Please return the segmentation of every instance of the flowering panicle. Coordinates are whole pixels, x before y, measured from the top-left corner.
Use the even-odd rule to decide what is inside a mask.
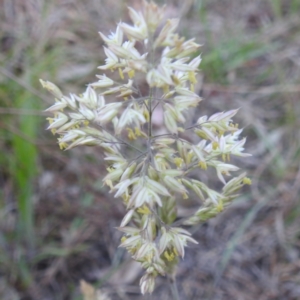
[[[248,157],[243,151],[246,138],[240,139],[241,130],[232,120],[237,110],[217,113],[211,116],[202,116],[192,126],[186,126],[189,110],[196,107],[202,99],[194,90],[198,68],[201,61],[201,56],[191,56],[200,46],[194,39],[186,40],[175,32],[180,20],[176,19],[167,20],[163,25],[164,9],[153,3],[144,1],[144,10],[140,13],[129,7],[129,14],[133,24],[119,23],[115,32],[108,35],[99,33],[105,43],[104,50],[106,55],[105,64],[98,68],[107,74],[96,75],[98,80],[88,85],[85,91],[79,95],[71,94],[67,97],[51,82],[41,80],[42,85],[55,96],[55,104],[46,110],[54,114],[49,120],[49,129],[54,133],[59,135],[58,142],[60,148],[67,150],[80,145],[101,146],[108,166],[108,172],[103,181],[117,197],[122,198],[127,210],[119,228],[124,233],[120,246],[126,248],[135,260],[139,262],[146,272],[140,282],[142,293],[152,292],[155,285],[155,277],[173,272],[179,257],[184,257],[186,246],[190,243],[197,243],[186,229],[173,225],[176,215],[176,203],[179,198],[188,199],[192,193],[198,197],[201,204],[194,214],[181,221],[181,225],[194,225],[214,217],[230,204],[243,184],[251,184],[244,173],[228,181],[228,177],[240,168],[230,163],[232,156]],[[190,173],[197,169],[202,173],[211,168],[215,170],[217,177],[224,186],[222,190],[218,192],[196,178],[191,178]],[[157,134],[153,127],[153,116],[158,106],[163,110],[164,123],[166,128],[163,134]],[[193,133],[199,140],[194,144],[184,138],[183,132]],[[125,149],[130,149],[131,159],[126,154]],[[113,98],[115,102],[107,101]]]

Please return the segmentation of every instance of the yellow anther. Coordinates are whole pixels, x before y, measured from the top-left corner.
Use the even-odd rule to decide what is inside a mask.
[[[66,149],[68,146],[68,144],[64,142],[63,143],[59,143],[59,146],[61,150]]]
[[[247,177],[246,176],[243,180],[243,184],[251,185],[252,183],[251,179]]]
[[[207,170],[207,163],[204,161],[199,161],[198,165],[201,169],[206,170]]]
[[[164,84],[163,89],[164,94],[167,94],[169,91],[169,85],[165,85]]]
[[[149,215],[151,212],[149,208],[145,205],[142,206],[137,209],[138,214],[139,213],[145,215]]]
[[[110,173],[115,170],[115,168],[111,166],[107,167],[106,170]]]
[[[179,78],[173,75],[171,77],[175,85],[179,85],[180,84],[180,80],[178,79]]]
[[[226,161],[226,157],[228,156],[224,153],[222,153],[222,159],[225,163]]]
[[[47,121],[48,119],[49,124],[52,124],[54,120],[55,119],[48,117],[50,118],[46,118]]]
[[[141,130],[139,129],[141,128],[135,127],[135,135],[137,136],[141,136],[142,134]]]
[[[191,84],[195,84],[197,81],[195,74],[195,72],[191,71],[188,73],[188,78],[191,83]]]
[[[135,71],[134,70],[130,70],[129,72],[128,70],[128,75],[130,79],[134,77],[135,75]]]
[[[191,152],[187,154],[186,159],[186,163],[189,164],[190,164],[193,157],[194,157],[194,153]]]
[[[124,202],[124,204],[127,204],[130,198],[131,197],[127,194],[123,195],[122,194],[122,198]]]
[[[174,162],[175,164],[178,168],[182,166],[183,162],[183,159],[179,157],[175,157],[177,158],[174,158]]]
[[[146,138],[147,138],[147,136],[144,132],[139,129],[141,128],[135,127],[135,135],[138,136],[142,136]]]
[[[141,128],[135,127],[135,132],[136,136],[141,136],[142,134],[141,130],[139,129]]]
[[[133,140],[137,139],[136,135],[135,134],[131,128],[126,128],[128,132],[128,136],[129,140]]]
[[[149,115],[149,111],[148,110],[144,110],[143,112],[143,116],[144,116],[147,122],[149,122],[149,117],[150,119]]]
[[[219,145],[218,143],[214,141],[212,144],[212,146],[213,150],[214,150],[218,149]]]
[[[121,68],[118,68],[120,78],[123,80],[124,80],[124,76],[123,72]]]
[[[224,200],[220,199],[217,206],[216,207],[218,212],[224,211],[223,210],[223,201]]]
[[[169,261],[173,261],[175,257],[174,253],[171,252],[170,254],[167,250],[165,251],[164,252],[164,257]]]

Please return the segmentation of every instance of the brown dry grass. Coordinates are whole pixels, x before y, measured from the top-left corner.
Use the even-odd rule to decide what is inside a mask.
[[[3,156],[0,160],[0,271],[0,298],[5,300],[80,299],[79,281],[83,279],[104,290],[111,299],[141,299],[138,287],[139,270],[118,246],[120,234],[113,228],[118,225],[123,213],[122,205],[102,188],[101,179],[105,172],[101,156],[96,149],[76,149],[66,153],[60,152],[53,137],[44,132],[45,122],[41,111],[52,101],[36,83],[39,77],[56,82],[66,92],[80,90],[87,82],[91,82],[103,58],[102,44],[97,31],[109,32],[121,18],[127,20],[126,5],[139,6],[140,1],[60,0],[47,1],[29,0],[0,0],[0,149]],[[199,113],[210,113],[240,107],[238,118],[241,127],[245,127],[244,135],[248,136],[247,149],[253,156],[237,163],[248,171],[253,183],[229,209],[217,218],[192,230],[200,245],[189,249],[178,269],[178,283],[181,299],[230,300],[293,300],[300,299],[300,245],[299,241],[300,213],[299,199],[300,179],[299,155],[300,151],[300,103],[300,36],[299,1],[262,0],[254,1],[228,0],[184,1],[169,0],[168,14],[172,16],[180,14],[184,16],[179,29],[186,37],[194,37],[204,45],[201,50],[203,59],[201,70],[203,84],[199,87],[205,101],[200,106]],[[20,236],[17,205],[16,171],[7,161],[15,160],[13,138],[16,134],[37,147],[36,164],[32,166],[37,172],[32,183],[32,192],[29,198],[34,204],[34,222],[35,242],[32,248]],[[29,137],[18,124],[19,115],[30,118],[37,114],[40,128],[35,136]],[[27,90],[32,100],[41,104],[35,108],[16,105],[17,91]],[[171,299],[166,279],[160,278],[152,299]]]

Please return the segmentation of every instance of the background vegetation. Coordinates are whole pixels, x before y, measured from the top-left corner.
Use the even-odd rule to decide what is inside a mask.
[[[103,59],[102,42],[97,32],[109,33],[120,19],[128,20],[126,5],[139,7],[142,1],[76,0],[0,0],[0,298],[6,300],[48,300],[83,299],[79,281],[84,280],[114,299],[140,299],[138,284],[140,271],[118,246],[120,235],[114,228],[118,225],[124,212],[120,201],[112,198],[102,186],[101,179],[105,171],[98,149],[87,148],[75,149],[66,153],[59,150],[54,137],[44,130],[46,126],[44,110],[53,101],[38,84],[38,78],[52,81],[59,85],[65,93],[82,91],[86,83],[92,82]],[[253,183],[235,203],[219,217],[192,230],[200,245],[189,248],[185,259],[178,268],[178,284],[182,299],[241,299],[245,300],[300,299],[300,204],[299,200],[300,180],[300,17],[300,0],[213,0],[183,1],[169,0],[167,12],[170,17],[181,15],[180,31],[188,38],[194,37],[203,44],[199,91],[205,100],[200,105],[199,114],[207,114],[239,107],[238,121],[248,137],[246,149],[254,156],[237,163],[243,168],[247,169]],[[171,299],[165,280],[161,278],[152,299]],[[86,300],[93,291],[91,286],[82,283]],[[183,217],[193,208],[185,205],[178,212]]]

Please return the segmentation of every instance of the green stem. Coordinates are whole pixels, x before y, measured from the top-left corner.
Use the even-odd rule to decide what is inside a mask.
[[[150,88],[149,95],[149,102],[148,106],[149,110],[149,117],[148,132],[148,136],[149,142],[152,136],[152,104],[153,90],[154,89]]]
[[[150,142],[152,135],[152,107],[153,93],[153,89],[154,88],[150,87],[149,96],[149,102],[148,107],[149,115],[148,134],[148,141]],[[149,54],[150,62],[149,64],[151,67],[152,68],[154,64],[154,56],[153,37],[153,33],[149,33]]]
[[[178,289],[175,276],[172,276],[172,274],[169,278],[169,282],[172,295],[172,298],[175,300],[180,300],[179,295]]]

